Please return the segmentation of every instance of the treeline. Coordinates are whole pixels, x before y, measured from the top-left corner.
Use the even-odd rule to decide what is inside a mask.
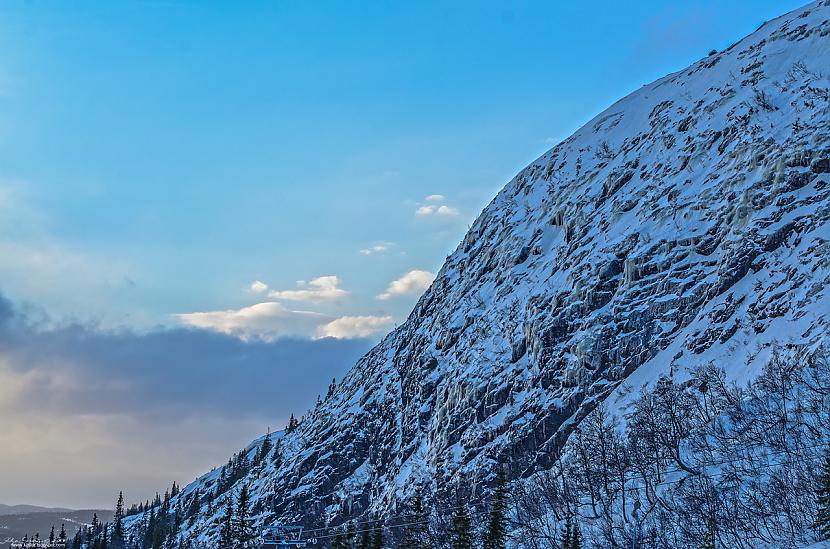
[[[497,469],[494,485],[485,506],[471,506],[466,495],[456,494],[451,505],[442,507],[445,502],[428,505],[420,495],[416,495],[399,513],[385,517],[366,517],[349,521],[338,527],[322,527],[305,530],[305,538],[317,540],[317,546],[335,549],[436,549],[440,548],[467,549],[482,547],[486,549],[505,549],[508,540],[509,518],[509,494],[503,469]],[[582,549],[583,545],[578,540],[575,545],[568,545],[568,549]]]
[[[9,549],[24,549],[34,547],[38,548],[43,547],[48,548],[61,547],[65,546],[67,535],[64,524],[61,524],[60,532],[56,533],[54,524],[51,528],[48,538],[41,539],[39,532],[31,536],[25,535],[19,544],[12,543]],[[97,514],[93,516],[97,519]]]
[[[256,468],[261,468],[268,464],[279,464],[282,458],[279,441],[275,444],[269,431],[251,457],[246,450],[236,452],[220,470],[214,482],[208,483],[208,489],[204,491],[199,487],[185,495],[176,483],[161,496],[157,493],[154,500],[132,506],[123,516],[142,514],[140,520],[129,527],[129,533],[117,549],[196,549],[201,547],[192,535],[184,535],[184,531],[191,526],[200,514],[211,516],[221,508],[227,508],[221,524],[228,525],[222,534],[228,545],[220,546],[236,549],[251,547],[256,534],[250,515],[250,500],[247,487],[243,487],[237,503],[230,488]],[[116,517],[120,516],[118,509],[124,499],[119,496],[119,505],[116,510]],[[292,415],[293,428],[297,427]],[[110,545],[100,549],[109,549]]]
[[[579,424],[553,468],[515,486],[512,492],[511,528],[515,542],[532,549],[561,547],[561,528],[574,518],[584,526],[586,546],[599,548],[630,547],[647,548],[717,548],[795,547],[830,538],[830,365],[826,352],[786,356],[776,351],[758,378],[743,387],[728,381],[724,371],[710,364],[695,370],[682,382],[667,376],[635,397],[625,417],[614,417],[602,406]]]
[[[664,376],[648,388],[623,396],[629,404],[615,417],[602,404],[578,425],[550,469],[508,485],[500,465],[494,464],[488,497],[466,492],[472,484],[459,481],[457,494],[413,498],[402,511],[382,517],[364,516],[336,527],[307,528],[305,537],[317,539],[320,547],[338,549],[503,549],[507,546],[534,549],[628,548],[637,549],[795,547],[830,538],[830,363],[825,352],[799,354],[774,352],[757,378],[743,386],[730,382],[724,371],[711,363],[679,376]],[[195,516],[214,517],[211,533],[223,549],[251,548],[256,536],[253,517],[262,520],[246,486],[230,489],[253,468],[282,458],[268,436],[252,460],[244,453],[235,455],[218,475],[214,491],[173,496],[169,505],[153,505],[134,532],[142,534],[129,549],[197,548],[194,540],[181,535],[183,524],[191,525]]]

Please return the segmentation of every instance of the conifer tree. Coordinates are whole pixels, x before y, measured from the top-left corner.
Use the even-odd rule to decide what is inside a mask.
[[[451,545],[452,549],[472,549],[472,536],[470,515],[467,506],[458,494],[452,522],[451,531]]]
[[[193,492],[190,498],[190,501],[186,513],[186,517],[190,519],[194,518],[198,513],[201,507],[201,492],[198,486]]]
[[[155,508],[151,507],[147,516],[146,515],[147,521],[144,526],[143,537],[143,547],[151,547],[154,539],[156,527],[156,519]]]
[[[55,529],[54,525],[52,525],[49,537],[49,541],[50,545],[54,544],[55,540]]]
[[[572,518],[569,512],[566,516],[564,528],[563,528],[561,545],[563,549],[570,549],[571,545],[572,537]]]
[[[372,527],[368,523],[361,528],[359,539],[356,547],[359,549],[372,549],[372,537],[373,531]]]
[[[245,548],[250,547],[255,536],[253,530],[253,526],[251,522],[250,511],[250,494],[249,487],[247,484],[242,487],[238,496],[238,500],[236,508],[235,525],[235,536],[240,546]]]
[[[65,543],[67,534],[66,535],[65,526],[62,522],[60,532],[58,538],[61,543]]]
[[[112,540],[117,547],[123,541],[123,530],[124,508],[124,501],[123,492],[119,492],[114,515],[113,518],[113,527]]]
[[[227,504],[224,515],[222,517],[220,531],[220,547],[223,549],[230,549],[235,547],[234,510],[234,503],[232,497],[228,497]]]
[[[704,541],[704,549],[715,549],[715,545],[714,538],[711,532],[708,532]]]
[[[507,501],[506,480],[504,469],[500,468],[497,474],[496,487],[493,493],[491,503],[490,514],[484,544],[484,549],[504,549],[506,546],[506,521]]]
[[[825,452],[825,459],[818,478],[818,488],[816,493],[817,513],[814,527],[818,536],[819,540],[826,540],[830,539],[830,445]]]
[[[274,464],[275,468],[281,467],[282,462],[281,441],[278,439],[276,444],[272,453],[273,457],[272,460]]]
[[[574,523],[572,534],[571,544],[570,549],[583,549],[583,542],[581,532],[578,523]]]
[[[271,436],[270,428],[268,428],[267,433],[260,447],[257,452],[255,459],[256,463],[259,464],[266,460],[270,454],[273,447]]]
[[[409,524],[405,529],[401,547],[404,549],[424,549],[431,548],[431,543],[429,538],[427,524],[428,516],[424,509],[423,501],[419,493],[413,500],[411,515],[408,520]]]
[[[347,525],[345,537],[344,542],[345,547],[349,549],[353,549],[355,547],[355,543],[356,527],[354,521],[350,521]]]
[[[383,540],[383,521],[379,518],[374,524],[371,549],[382,549],[384,541]]]
[[[332,543],[331,549],[345,549],[345,547],[342,530],[339,527],[335,532],[335,534]]]

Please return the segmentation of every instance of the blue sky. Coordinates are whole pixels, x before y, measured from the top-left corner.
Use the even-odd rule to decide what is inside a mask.
[[[163,434],[180,438],[168,468],[131,472],[124,485],[141,498],[174,478],[181,481],[225,457],[266,425],[276,425],[317,396],[313,385],[343,372],[350,361],[405,315],[478,212],[518,170],[627,92],[727,45],[802,2],[776,0],[595,2],[187,2],[160,0],[127,2],[5,2],[0,5],[0,287],[25,332],[12,340],[31,349],[48,336],[71,343],[66,326],[87,335],[78,340],[111,349],[114,337],[135,337],[136,355],[125,362],[140,371],[140,358],[174,346],[176,384],[201,373],[188,328],[215,336],[233,364],[246,344],[281,357],[284,336],[332,368],[319,368],[298,399],[250,409],[217,405],[212,420],[193,425],[184,409],[161,430],[131,407],[71,410],[58,398],[48,410],[67,421],[80,414],[101,424],[84,432],[90,448],[100,448],[106,436],[116,457],[120,420],[136,424],[131,440],[157,448]],[[108,352],[56,346],[84,368],[70,369],[52,354],[24,366],[0,368],[0,380],[19,389],[0,393],[0,415],[14,407],[34,375],[52,380],[73,374],[113,377],[129,388],[136,378],[113,369]],[[35,504],[102,505],[120,486],[102,484],[100,493],[68,487],[42,493]],[[247,373],[288,391],[300,380],[286,361],[258,359]],[[40,472],[23,453],[0,462],[7,470],[31,467],[6,503],[21,503]],[[84,479],[85,470],[66,455],[66,468],[53,474]],[[15,421],[34,437],[40,424],[16,409]],[[166,410],[163,397],[141,392],[146,407]],[[204,432],[225,432],[207,450],[202,443]],[[339,336],[341,349],[320,337]],[[125,470],[116,470],[112,482],[125,478]]]

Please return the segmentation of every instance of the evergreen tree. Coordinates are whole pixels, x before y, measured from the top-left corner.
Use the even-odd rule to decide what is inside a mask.
[[[452,549],[472,549],[472,540],[471,521],[468,509],[462,498],[458,494],[451,528],[451,545]]]
[[[331,549],[345,549],[346,547],[343,536],[342,530],[339,527],[335,532],[335,534],[332,542]]]
[[[431,548],[431,543],[429,538],[427,525],[428,517],[423,505],[423,501],[419,493],[414,498],[412,505],[412,512],[407,521],[409,525],[405,529],[402,542],[401,549],[424,549]]]
[[[826,540],[830,539],[830,445],[825,452],[825,459],[818,478],[818,487],[816,495],[817,503],[817,513],[814,527],[820,540]]]
[[[287,434],[292,432],[298,427],[299,423],[298,421],[292,413],[290,417],[288,425],[286,429]]]
[[[193,492],[191,496],[190,501],[186,513],[186,517],[189,519],[193,519],[198,513],[201,507],[201,496],[200,489],[197,487]]]
[[[66,537],[67,535],[65,530],[65,526],[62,522],[60,532],[58,538],[61,543],[63,543],[66,541]]]
[[[255,536],[250,515],[250,494],[249,487],[246,483],[239,492],[236,509],[235,524],[235,537],[241,547],[245,548],[250,547]]]
[[[709,532],[708,532],[704,541],[704,549],[715,549],[715,545],[714,538],[711,531]]]
[[[279,439],[275,445],[272,455],[273,455],[272,460],[274,464],[275,468],[280,468],[282,464],[281,441]]]
[[[177,533],[179,529],[180,529],[184,515],[183,508],[183,503],[181,498],[179,498],[175,506],[174,517],[174,529]]]
[[[574,523],[570,549],[583,549],[583,544],[581,532],[578,523]]]
[[[383,523],[382,519],[377,519],[374,525],[373,532],[371,549],[383,549]]]
[[[124,501],[123,492],[119,492],[113,519],[113,527],[112,540],[117,547],[123,541],[123,529],[124,507]]]
[[[566,516],[565,523],[562,534],[562,540],[561,544],[563,549],[570,549],[571,545],[572,535],[572,518],[569,512]]]
[[[255,459],[256,464],[260,464],[266,460],[270,454],[273,447],[271,436],[270,428],[268,428],[267,433],[264,439],[262,444],[258,450]]]
[[[50,545],[53,545],[55,541],[55,529],[54,525],[52,525],[49,537],[49,541]]]
[[[345,540],[345,547],[349,549],[354,548],[355,544],[356,527],[354,521],[349,521],[346,529]]]
[[[506,546],[506,520],[507,502],[506,479],[503,467],[498,469],[496,483],[496,487],[493,493],[491,503],[490,514],[484,544],[484,549],[504,549]]]
[[[155,508],[150,507],[149,514],[145,515],[146,521],[144,525],[143,532],[143,540],[142,547],[146,548],[151,546],[154,538],[154,532],[156,528]]]
[[[359,539],[357,543],[357,549],[372,549],[372,538],[373,530],[370,524],[366,524],[361,529]]]
[[[221,519],[220,536],[220,549],[233,549],[235,546],[234,509],[233,497],[228,497],[225,513]]]

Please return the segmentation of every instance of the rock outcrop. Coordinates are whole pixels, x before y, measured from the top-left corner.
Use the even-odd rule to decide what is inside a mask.
[[[828,332],[830,314],[830,1],[822,0],[768,23],[749,37],[626,97],[519,173],[482,212],[406,321],[358,362],[333,393],[307,415],[297,430],[281,436],[283,460],[253,470],[241,482],[250,483],[259,521],[338,522],[370,512],[387,511],[419,489],[425,493],[450,489],[462,478],[475,485],[492,473],[494,460],[507,464],[510,478],[520,478],[548,465],[554,449],[565,443],[572,428],[601,402],[623,402],[625,391],[671,370],[681,375],[686,368],[714,360],[738,380],[752,376],[772,344],[815,346]],[[190,529],[205,539],[215,535],[219,512],[206,509]],[[203,494],[215,487],[216,472],[186,488],[181,498],[200,485]]]

